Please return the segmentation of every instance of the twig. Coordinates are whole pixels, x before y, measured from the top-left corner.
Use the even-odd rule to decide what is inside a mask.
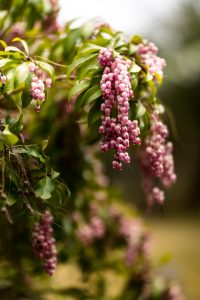
[[[40,56],[34,56],[35,59],[38,59],[36,58],[42,59],[42,60],[47,62],[53,65],[60,67],[66,68],[69,66],[61,64],[60,64],[50,60],[44,57]]]

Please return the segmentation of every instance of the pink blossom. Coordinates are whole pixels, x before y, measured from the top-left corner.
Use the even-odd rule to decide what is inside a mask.
[[[166,65],[166,60],[157,56],[158,49],[154,43],[150,43],[146,45],[145,45],[141,43],[141,44],[138,45],[137,53],[140,55],[142,63],[147,66],[150,73],[154,78],[157,73],[162,76],[163,76],[163,69]]]
[[[101,142],[101,151],[106,152],[111,149],[115,150],[114,160],[112,164],[114,169],[122,170],[122,162],[128,164],[130,163],[130,157],[127,151],[131,144],[140,144],[140,137],[139,139],[140,130],[138,126],[138,122],[129,120],[128,114],[129,108],[129,101],[133,96],[133,92],[131,88],[130,75],[128,71],[131,62],[128,60],[124,60],[119,54],[114,57],[112,49],[104,49],[100,51],[98,58],[99,62],[104,69],[103,75],[100,83],[104,101],[101,106],[101,109],[103,113],[102,118],[102,123],[98,130],[102,134],[103,138]],[[112,117],[113,109],[116,109],[116,117]]]
[[[33,250],[36,256],[42,259],[43,261],[43,266],[46,271],[49,275],[53,275],[54,274],[57,263],[57,252],[55,244],[55,240],[52,235],[53,230],[52,229],[53,218],[50,212],[49,211],[45,211],[40,220],[39,223],[36,223],[33,230],[32,237]]]

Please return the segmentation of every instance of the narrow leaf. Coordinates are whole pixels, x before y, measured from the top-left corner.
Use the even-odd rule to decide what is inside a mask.
[[[18,85],[24,82],[25,82],[25,81],[27,78],[29,74],[29,70],[28,63],[26,62],[22,63],[24,64],[19,65],[16,69],[16,73],[15,80],[17,84]]]
[[[72,88],[69,92],[68,96],[68,100],[70,101],[72,97],[73,96],[80,93],[88,88],[88,87],[90,83],[88,80],[84,80],[86,81],[77,81],[77,82],[73,88],[72,86]]]
[[[31,75],[29,74],[25,81],[25,87],[22,93],[21,99],[22,101],[22,108],[26,108],[30,103],[32,101],[32,97],[30,93],[31,85]]]
[[[99,98],[102,94],[102,92],[99,85],[95,85],[91,87],[84,95],[82,101],[82,106],[83,106],[90,103]]]
[[[18,48],[14,46],[9,46],[5,48],[5,51],[9,51],[7,52],[11,51],[15,52],[19,52],[25,56],[25,53]]]
[[[11,41],[14,42],[20,42],[24,48],[25,52],[27,55],[28,57],[29,55],[29,49],[27,43],[22,39],[18,37],[15,38]]]
[[[68,68],[67,75],[70,75],[72,71],[78,67],[82,64],[86,62],[86,61],[98,56],[98,54],[94,53],[96,54],[91,54],[83,56],[79,58],[76,57],[74,61]]]
[[[0,61],[0,68],[4,67],[5,65],[13,61],[13,60],[6,58],[2,59]]]

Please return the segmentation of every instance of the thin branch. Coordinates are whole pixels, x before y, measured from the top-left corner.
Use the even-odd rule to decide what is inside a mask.
[[[38,58],[43,60],[44,61],[56,66],[66,68],[69,66],[61,64],[60,64],[50,60],[44,57],[40,56],[34,56],[35,60],[36,59]]]
[[[56,81],[66,80],[67,79],[67,75],[66,74],[62,74],[60,75],[59,75],[56,77],[55,78]],[[72,79],[71,76],[70,79]]]

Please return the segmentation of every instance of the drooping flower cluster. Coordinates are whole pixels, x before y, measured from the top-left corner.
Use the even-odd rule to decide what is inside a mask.
[[[6,76],[2,73],[0,73],[0,80],[2,84],[5,84],[7,80]]]
[[[45,17],[44,22],[44,26],[46,30],[46,32],[52,34],[58,31],[63,29],[63,25],[62,27],[58,22],[58,14],[60,9],[59,2],[58,0],[51,0],[49,1],[50,3],[51,9],[47,16]]]
[[[88,245],[92,243],[95,239],[102,239],[105,233],[105,225],[103,220],[97,216],[93,216],[88,224],[86,224],[78,228],[77,233],[76,231],[77,236],[84,245]]]
[[[98,58],[100,64],[104,69],[103,75],[100,83],[104,101],[101,106],[101,109],[103,113],[101,127],[100,125],[99,131],[103,136],[103,140],[101,143],[101,149],[104,153],[110,149],[114,149],[115,153],[113,163],[113,169],[122,170],[122,162],[129,164],[130,162],[130,157],[127,151],[131,144],[140,144],[140,137],[139,139],[140,130],[138,126],[138,122],[129,120],[128,112],[129,110],[129,101],[133,96],[133,92],[131,88],[130,77],[128,70],[130,66],[130,60],[124,60],[121,55],[117,54],[114,58],[112,49],[104,49],[100,51]],[[115,109],[116,111],[116,117],[113,116]]]
[[[144,231],[142,227],[141,223],[136,220],[129,219],[125,218],[121,218],[119,225],[119,233],[125,240],[127,244],[127,249],[125,255],[125,264],[128,266],[132,266],[139,252],[146,255],[149,253],[149,249],[148,236]]]
[[[172,284],[168,289],[166,292],[165,299],[168,300],[185,300],[185,298],[182,293],[180,286],[176,284]]]
[[[36,108],[36,112],[39,112],[40,110],[40,101],[43,102],[45,101],[45,86],[48,88],[50,88],[52,84],[52,82],[51,78],[47,78],[45,81],[45,85],[42,79],[40,79],[41,75],[42,75],[41,70],[39,70],[38,66],[31,62],[29,65],[29,69],[32,74],[31,91],[31,95],[33,99],[37,101]]]
[[[11,26],[10,30],[6,36],[5,38],[6,42],[9,42],[16,37],[18,37],[23,38],[26,30],[24,29],[26,28],[25,23],[21,22],[16,22],[18,23],[15,23]]]
[[[158,49],[156,45],[154,43],[150,42],[149,44],[145,45],[141,43],[138,46],[137,53],[140,55],[142,63],[147,66],[150,73],[153,77],[158,73],[161,76],[163,76],[163,69],[166,65],[166,63],[165,59],[161,58],[162,57],[157,56]]]
[[[150,206],[155,202],[161,204],[164,202],[164,192],[157,187],[153,187],[153,177],[159,178],[162,184],[167,187],[171,186],[176,180],[176,175],[174,171],[174,162],[172,153],[173,149],[172,143],[167,141],[168,134],[168,130],[166,126],[162,122],[159,117],[158,113],[154,111],[152,114],[152,121],[150,130],[149,135],[145,138],[144,143],[139,151],[139,162],[141,166],[143,175],[144,177],[143,182],[143,186],[146,197]]]
[[[36,223],[33,230],[32,236],[32,240],[33,250],[36,256],[41,259],[43,260],[43,266],[46,271],[49,275],[53,275],[54,274],[57,263],[57,252],[55,243],[55,239],[54,239],[52,234],[53,232],[52,225],[53,221],[53,217],[49,211],[45,211],[41,217],[39,223]]]
[[[120,239],[120,244],[125,246],[125,254],[124,261],[126,266],[129,267],[133,266],[139,255],[147,256],[149,252],[149,240],[148,233],[144,229],[141,223],[138,219],[127,218],[115,207],[111,205],[107,210],[106,215],[103,220],[99,213],[101,210],[102,205],[107,207],[106,200],[102,203],[91,203],[90,210],[90,217],[88,223],[83,223],[82,218],[79,212],[75,213],[73,217],[77,227],[76,235],[80,242],[85,246],[92,246],[95,241],[100,240],[106,244],[109,240],[109,247],[113,243],[118,243]]]

